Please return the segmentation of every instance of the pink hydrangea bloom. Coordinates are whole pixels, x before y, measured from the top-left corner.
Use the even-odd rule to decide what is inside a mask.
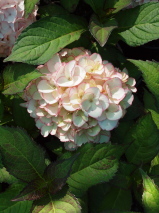
[[[131,8],[133,8],[139,5],[140,5],[151,2],[159,2],[159,0],[132,0],[131,4],[127,7],[126,8],[126,9]]]
[[[8,56],[11,52],[11,50],[17,38],[22,31],[25,28],[36,20],[35,18],[37,13],[37,9],[36,7],[32,14],[30,14],[28,18],[24,18],[24,0],[0,0],[0,57],[4,57]]]
[[[20,105],[26,107],[31,117],[35,118],[37,128],[41,130],[41,134],[46,137],[50,134],[58,137],[63,142],[65,142],[65,147],[70,150],[73,150],[78,147],[87,142],[102,143],[108,142],[110,138],[110,131],[116,127],[117,127],[119,119],[123,117],[126,112],[126,109],[132,104],[133,98],[132,92],[136,92],[135,83],[135,79],[129,78],[126,68],[122,72],[107,61],[103,61],[100,55],[96,53],[92,54],[89,51],[82,48],[75,48],[73,49],[65,49],[55,55],[46,63],[37,67],[38,71],[42,73],[43,75],[37,79],[30,82],[26,88],[23,97],[26,102]]]

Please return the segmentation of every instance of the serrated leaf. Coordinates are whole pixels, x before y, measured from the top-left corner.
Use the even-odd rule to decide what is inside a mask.
[[[63,7],[70,12],[74,12],[74,11],[76,8],[79,2],[79,0],[68,0],[70,1],[66,0],[60,0],[60,2]]]
[[[105,5],[105,9],[112,8],[114,8],[114,11],[113,9],[112,13],[116,13],[122,9],[127,6],[131,3],[131,0],[113,0],[109,1],[106,1]]]
[[[159,92],[159,63],[154,62],[150,61],[133,60],[131,59],[130,61],[139,68],[142,72],[144,80],[147,85],[149,89],[155,97],[158,103],[159,103],[159,94],[158,96]]]
[[[159,34],[159,7],[159,3],[151,2],[153,3],[149,3],[141,5],[132,9],[126,10],[123,11],[118,14],[116,18],[118,21],[118,25],[120,30],[119,33],[123,41],[127,43],[127,44],[131,46],[135,46],[142,45],[148,42],[159,38],[158,34]],[[130,18],[124,18],[126,17],[132,17]]]
[[[28,16],[33,10],[35,6],[39,1],[40,0],[24,0],[25,12],[25,18],[29,17]]]
[[[45,206],[41,205],[43,206],[37,206],[33,209],[32,213],[42,213],[46,212],[49,213],[53,212],[62,213],[81,213],[81,208],[78,201],[71,193],[67,193],[67,194],[64,198],[57,200],[52,200],[47,204]]]
[[[30,212],[31,206],[32,206],[32,202],[30,201],[12,202],[11,200],[18,192],[19,194],[19,192],[23,186],[22,184],[15,184],[13,185],[12,185],[4,192],[0,194],[0,213],[19,213],[26,213]]]
[[[40,13],[41,18],[47,17],[47,16],[64,15],[62,14],[68,15],[68,11],[67,11],[63,8],[60,6],[56,4],[52,4],[50,5],[51,4],[47,5],[41,6],[38,10],[39,15]]]
[[[156,106],[156,103],[155,96],[146,89],[144,89],[144,96],[143,97],[145,109],[149,110],[150,109],[156,111],[158,110]]]
[[[130,143],[132,143],[131,144],[125,153],[127,158],[130,163],[137,164],[137,165],[149,162],[150,161],[155,157],[159,150],[159,132],[155,124],[152,119],[151,115],[149,114],[147,114],[139,120],[137,124],[128,131],[127,135],[125,138],[125,142]]]
[[[59,160],[55,162],[50,164],[46,169],[44,173],[43,178],[34,180],[25,187],[20,194],[13,199],[13,201],[32,200],[34,200],[39,199],[43,197],[47,194],[49,193],[51,194],[55,194],[62,189],[62,188],[66,183],[66,181],[68,177],[70,174],[72,166],[74,162],[78,156],[78,153],[70,158],[65,160]]]
[[[117,28],[117,23],[115,19],[113,18],[107,19],[103,22],[101,22],[99,21],[97,16],[95,15],[94,14],[91,18],[89,28],[91,33],[98,42],[102,48],[105,45],[109,37],[109,36],[113,30],[113,29]]]
[[[80,155],[76,161],[73,166],[73,169],[71,174],[67,181],[69,185],[71,192],[77,196],[78,197],[82,196],[88,188],[96,184],[103,182],[107,182],[111,179],[112,179],[116,172],[117,172],[118,166],[118,157],[121,156],[124,151],[124,147],[117,146],[108,144],[94,146],[90,144],[88,144],[79,149]]]
[[[14,176],[10,175],[8,171],[7,171],[5,167],[4,166],[1,170],[0,168],[0,183],[4,182],[10,184],[11,184],[17,181],[17,180]]]
[[[22,129],[18,128],[2,127],[1,125],[0,130],[1,139],[0,142],[1,152],[4,166],[7,168],[8,172],[18,178],[27,182],[29,182],[37,178],[42,178],[43,173],[45,168],[46,168],[44,156],[44,151],[38,146],[31,139]]]
[[[46,62],[56,53],[64,47],[74,41],[79,39],[81,34],[87,29],[86,24],[83,18],[77,16],[71,15],[62,15],[58,16],[48,17],[43,18],[36,22],[35,22],[23,31],[20,36],[19,36],[10,56],[3,61],[9,61],[24,62],[30,64],[42,64]]]
[[[15,63],[17,64],[7,66],[4,71],[3,73],[4,83],[4,89],[3,94],[14,94],[22,92],[31,80],[35,79],[41,76],[42,74],[37,71],[34,66],[26,64],[19,63]]]
[[[153,175],[158,176],[159,174],[159,155],[158,155],[151,161],[150,174]]]
[[[131,209],[132,201],[131,191],[129,190],[125,190],[121,188],[113,187],[111,187],[110,191],[107,193],[103,200],[101,204],[101,205],[100,209],[102,213],[102,211],[114,210],[118,209],[119,210],[126,211]],[[124,199],[124,203],[123,201]]]
[[[140,171],[142,175],[143,181],[143,185],[144,191],[142,196],[143,206],[144,204],[145,213],[154,213],[158,212],[159,206],[159,190],[157,186],[155,185],[153,180],[149,178],[149,177],[144,171],[140,169]]]
[[[101,10],[103,10],[104,6],[104,4],[106,0],[99,0],[101,1],[93,0],[83,0],[88,4],[89,4],[96,14],[97,13],[99,16],[101,12]]]

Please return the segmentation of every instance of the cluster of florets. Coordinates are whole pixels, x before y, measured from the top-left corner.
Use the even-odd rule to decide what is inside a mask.
[[[132,0],[131,4],[126,8],[133,8],[139,5],[140,5],[151,2],[159,2],[159,0]]]
[[[24,100],[27,102],[21,105],[26,107],[31,117],[35,118],[37,128],[41,129],[41,134],[45,137],[49,135],[49,134],[57,136],[62,142],[66,142],[65,144],[68,149],[77,147],[87,142],[101,143],[108,142],[110,137],[110,131],[115,128],[118,124],[119,119],[123,117],[126,111],[126,108],[132,104],[133,98],[132,92],[136,92],[135,81],[132,77],[130,79],[125,68],[122,72],[107,61],[103,61],[100,55],[96,53],[92,54],[88,51],[81,48],[74,48],[73,50],[65,49],[59,53],[55,54],[48,62],[43,65],[38,66],[38,70],[43,75],[37,79],[30,82],[24,92]]]
[[[36,13],[37,9],[35,8],[34,12],[31,14],[30,14],[28,18],[24,18],[24,0],[0,0],[0,57],[5,57],[9,55],[14,44],[17,38],[22,31],[22,30],[35,21]]]

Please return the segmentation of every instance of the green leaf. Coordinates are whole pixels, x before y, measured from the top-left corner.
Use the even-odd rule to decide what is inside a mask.
[[[30,116],[28,112],[27,113],[27,109],[19,105],[24,102],[24,100],[20,98],[18,99],[19,98],[14,98],[13,101],[13,106],[12,110],[14,121],[16,124],[16,125],[25,129],[31,134],[31,133],[35,133],[36,131],[35,122],[33,118],[31,117]]]
[[[23,92],[23,91],[30,81],[37,78],[41,76],[42,74],[37,71],[34,66],[26,64],[19,63],[15,63],[17,64],[7,66],[4,71],[3,73],[4,83],[4,89],[3,94],[14,94],[18,93]]]
[[[63,7],[70,12],[74,12],[74,11],[76,8],[79,2],[79,0],[68,0],[70,1],[66,0],[60,0],[60,2]]]
[[[142,72],[144,80],[147,85],[149,89],[155,97],[158,103],[159,103],[159,94],[158,96],[159,92],[159,63],[154,62],[150,61],[133,60],[128,60],[130,61],[139,68]]]
[[[155,157],[159,150],[159,132],[155,124],[152,119],[151,115],[149,114],[147,114],[139,120],[137,124],[129,130],[126,137],[125,138],[125,142],[131,144],[127,150],[126,152],[126,156],[129,162],[135,164],[139,165],[140,164],[146,163],[150,161]]]
[[[22,130],[18,128],[0,127],[0,133],[1,137],[0,144],[2,156],[3,163],[4,165],[7,169],[9,173],[13,175],[17,178],[21,179],[27,182],[29,182],[37,178],[42,178],[43,173],[46,166],[45,163],[44,154],[43,150],[32,141],[30,137]]]
[[[104,22],[101,22],[99,21],[97,16],[95,15],[94,14],[91,18],[89,28],[91,33],[98,42],[102,48],[105,45],[109,37],[109,36],[113,30],[113,29],[117,28],[117,23],[115,19],[113,18],[107,19],[106,18]]]
[[[0,122],[3,117],[4,110],[4,106],[2,100],[0,98]]]
[[[146,89],[144,89],[144,96],[143,97],[145,109],[150,110],[150,109],[156,111],[158,110],[156,106],[156,103],[155,96]]]
[[[151,161],[150,174],[153,175],[158,176],[159,174],[159,155],[158,155]]]
[[[26,19],[33,10],[35,6],[39,1],[40,0],[24,0],[25,10],[25,17]]]
[[[102,202],[100,208],[101,212],[107,210],[116,210],[116,209],[124,211],[124,210],[126,211],[131,209],[132,201],[131,191],[129,190],[125,190],[121,188],[113,187],[111,187],[110,191],[107,193]],[[124,203],[123,201],[124,199]]]
[[[68,192],[62,199],[56,200],[51,200],[51,196],[50,199],[51,201],[49,203],[45,205],[37,206],[33,209],[32,213],[42,213],[46,212],[49,213],[53,212],[62,213],[81,213],[81,208],[78,201],[75,197],[75,196]]]
[[[143,185],[144,191],[142,197],[144,207],[145,211],[145,213],[154,213],[158,212],[159,206],[159,190],[157,186],[155,185],[153,180],[149,178],[149,177],[144,171],[140,169],[140,171],[142,175],[143,181]]]
[[[93,0],[83,0],[88,4],[89,4],[94,11],[95,13],[100,14],[101,10],[103,10],[104,6],[104,4],[106,0],[99,0],[101,1]]]
[[[11,200],[18,192],[19,194],[19,192],[23,186],[22,184],[16,184],[12,185],[4,192],[0,194],[0,213],[26,213],[30,212],[31,206],[32,206],[32,202],[30,201],[12,202]]]
[[[88,188],[96,184],[103,182],[107,182],[111,179],[112,179],[116,172],[117,172],[118,166],[118,157],[121,156],[124,151],[124,147],[117,146],[109,144],[99,145],[93,146],[92,144],[88,144],[79,149],[80,155],[73,165],[73,169],[71,174],[67,181],[69,185],[71,192],[77,196],[78,197],[82,196]]]
[[[10,184],[11,184],[17,181],[17,180],[14,176],[10,175],[8,171],[7,171],[5,167],[4,166],[1,170],[0,168],[0,183],[4,182]]]
[[[59,15],[57,16],[62,15],[68,15],[68,11],[65,10],[65,9],[58,5],[54,3],[54,4],[42,6],[38,9],[38,14],[40,14],[41,18],[43,18],[48,16],[52,16]]]
[[[111,8],[115,8],[112,13],[116,13],[122,9],[127,6],[131,3],[131,0],[113,0],[109,1],[111,0],[106,0],[105,7],[105,9]]]
[[[62,15],[60,16],[46,17],[34,23],[24,30],[18,38],[16,43],[11,54],[5,61],[9,61],[24,62],[30,64],[42,64],[46,62],[56,53],[64,47],[74,41],[79,39],[81,34],[86,30],[86,24],[83,18],[77,16],[71,15]]]
[[[143,5],[133,8],[134,9],[125,10],[119,13],[116,18],[118,20],[119,32],[120,35],[123,41],[127,43],[127,44],[131,46],[135,46],[142,45],[148,42],[159,38],[158,33],[159,35],[159,15],[158,11],[159,3],[152,2],[152,3],[143,4]]]
[[[55,162],[50,164],[46,169],[43,176],[43,179],[38,179],[34,180],[25,187],[20,194],[13,199],[13,201],[31,200],[35,200],[45,196],[45,195],[49,193],[51,194],[55,194],[60,191],[65,184],[67,179],[70,174],[72,166],[74,162],[78,156],[78,153],[70,158],[65,160],[59,160]]]

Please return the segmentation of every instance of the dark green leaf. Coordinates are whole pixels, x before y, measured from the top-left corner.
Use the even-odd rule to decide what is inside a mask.
[[[67,182],[70,186],[70,190],[77,196],[82,196],[88,188],[94,185],[102,182],[106,182],[113,178],[118,168],[118,157],[121,156],[124,151],[125,147],[122,147],[109,144],[99,145],[94,146],[91,144],[87,144],[77,151],[80,151],[80,155],[78,159],[76,161],[73,166],[73,170],[70,177],[69,177]]]
[[[129,162],[135,164],[140,165],[138,164],[146,163],[153,159],[155,157],[159,150],[159,132],[155,124],[152,119],[151,115],[149,114],[146,115],[140,119],[136,125],[128,131],[127,135],[125,138],[125,142],[130,143],[132,143],[131,144],[127,150],[126,152],[126,156]]]
[[[132,201],[131,191],[129,190],[125,190],[121,188],[113,187],[111,187],[110,191],[107,193],[102,202],[100,208],[101,212],[115,209],[113,210],[119,209],[117,210],[127,211],[131,209]]]
[[[5,167],[4,166],[1,170],[0,168],[0,183],[4,182],[10,184],[11,184],[17,181],[17,180],[14,176],[10,175],[8,171],[7,171]]]
[[[14,98],[13,103],[13,109],[12,114],[13,112],[14,123],[15,121],[16,125],[25,129],[31,134],[31,133],[35,133],[36,130],[35,123],[34,119],[31,117],[30,116],[26,109],[26,108],[21,107],[20,104],[24,102],[24,100],[16,98]]]
[[[2,100],[0,98],[0,122],[3,117],[4,110],[4,106]]]
[[[50,4],[52,5],[48,4],[50,5],[41,6],[38,11],[38,12],[42,18],[49,16],[53,16],[58,15],[58,16],[60,15],[64,15],[62,14],[68,15],[68,13],[65,9],[60,6],[56,4]]]
[[[142,72],[144,80],[146,83],[149,89],[155,97],[158,103],[159,103],[159,74],[158,69],[159,71],[159,63],[150,61],[133,60],[130,60],[133,64],[137,66]]]
[[[86,30],[86,24],[83,18],[77,16],[71,15],[62,15],[60,16],[46,17],[34,23],[23,31],[21,35],[19,36],[11,54],[5,61],[9,61],[24,62],[31,64],[42,64],[46,62],[56,53],[64,47],[74,41],[79,39],[81,34]]]
[[[19,194],[19,192],[23,186],[22,184],[15,184],[13,185],[12,185],[4,192],[0,194],[0,213],[26,213],[30,212],[30,209],[32,205],[32,202],[28,201],[16,202],[12,202],[11,200],[18,192]]]
[[[74,162],[78,156],[78,153],[70,158],[65,160],[59,160],[55,162],[50,164],[46,169],[43,176],[43,179],[38,179],[34,180],[26,186],[18,196],[13,199],[13,201],[32,200],[40,199],[40,198],[44,197],[47,193],[55,194],[62,189],[62,188],[66,183],[66,181],[71,172],[71,168]]]
[[[3,94],[15,94],[23,91],[30,81],[37,78],[41,76],[41,73],[40,73],[36,70],[34,66],[26,64],[18,63],[16,63],[16,64],[8,66],[6,68],[3,73],[4,83],[4,90]]]
[[[148,42],[159,38],[158,33],[159,35],[159,15],[158,11],[159,3],[151,2],[153,3],[144,4],[140,6],[133,8],[134,9],[125,10],[119,13],[116,18],[118,21],[119,33],[123,41],[125,41],[128,45],[132,46],[136,46],[144,44]],[[127,17],[132,17],[130,18],[125,18]]]
[[[149,178],[149,177],[144,171],[140,169],[141,175],[142,173],[143,182],[143,186],[144,190],[142,198],[145,211],[145,213],[157,213],[159,208],[159,190],[157,186],[155,185],[153,180]]]
[[[79,0],[68,0],[70,1],[66,0],[60,0],[61,5],[67,10],[70,12],[73,12],[76,8],[79,2]]]
[[[39,1],[40,0],[24,0],[25,10],[25,15],[26,19],[28,16],[33,10],[35,6]]]
[[[97,16],[95,15],[94,14],[91,18],[89,28],[91,33],[98,42],[102,48],[105,45],[109,37],[109,36],[113,30],[113,29],[117,28],[117,23],[115,19],[114,18],[108,19],[107,19],[103,22],[101,22],[99,21]]]
[[[9,172],[17,178],[21,179],[27,182],[31,181],[36,178],[42,178],[43,173],[46,166],[45,163],[44,154],[43,150],[32,141],[30,137],[22,130],[18,128],[0,127],[0,133],[1,137],[0,144],[3,162],[4,166],[6,167]]]
[[[114,8],[114,11],[113,9],[112,13],[116,13],[122,9],[127,6],[131,3],[131,0],[106,0],[105,6],[105,10],[109,8]]]
[[[100,14],[101,13],[101,9],[102,11],[104,7],[104,4],[106,0],[99,0],[101,1],[93,0],[83,0],[88,4],[89,4],[94,11],[95,13]]]

